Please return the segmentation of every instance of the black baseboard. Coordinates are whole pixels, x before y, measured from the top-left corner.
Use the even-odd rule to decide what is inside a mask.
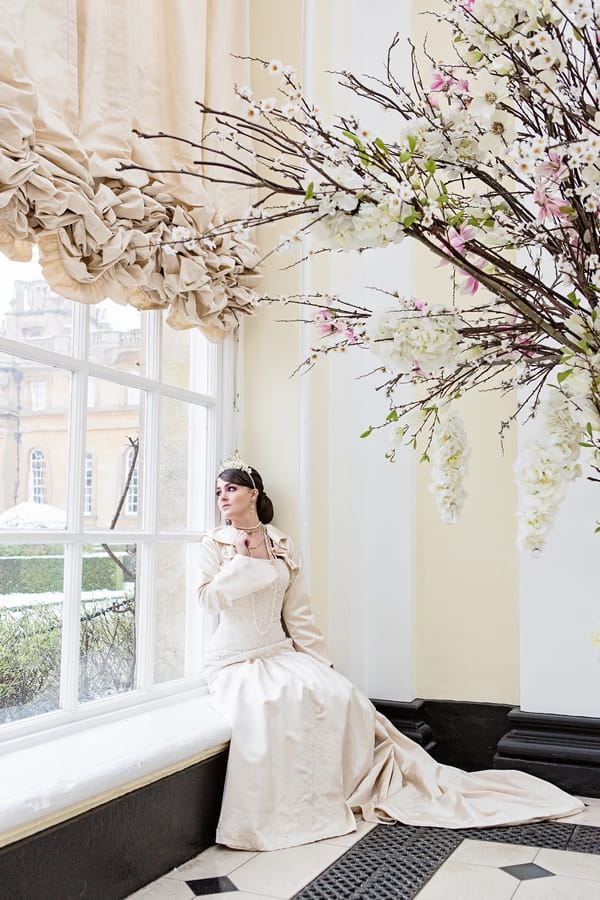
[[[437,761],[469,771],[496,768],[521,770],[545,779],[569,792],[591,797],[600,797],[600,719],[524,712],[517,708],[502,704],[433,700],[417,700],[410,702],[376,700],[372,702],[398,729],[425,748]]]
[[[196,855],[214,842],[224,783],[227,753],[223,751],[217,755],[122,796],[48,829],[0,849],[0,895],[3,900],[68,900],[81,897],[87,900],[120,900]]]
[[[397,729],[421,746],[429,753],[434,754],[436,749],[436,743],[434,739],[432,729],[425,719],[425,702],[419,699],[410,702],[390,701],[376,699],[372,701],[378,711],[384,715]]]
[[[499,739],[509,730],[508,714],[512,707],[500,704],[418,699],[410,702],[386,701],[375,699],[373,703],[400,731],[421,745],[439,762],[470,771],[491,768]]]
[[[514,708],[509,714],[510,731],[499,741],[493,764],[499,768],[516,768],[546,779],[570,792],[591,797],[600,797],[600,718],[567,716],[524,712]]]

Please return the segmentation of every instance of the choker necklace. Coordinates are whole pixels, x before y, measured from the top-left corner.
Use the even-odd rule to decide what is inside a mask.
[[[243,528],[237,527],[239,526],[234,526],[237,531],[250,533],[254,533],[260,531],[263,527],[263,523],[259,522],[254,526]]]

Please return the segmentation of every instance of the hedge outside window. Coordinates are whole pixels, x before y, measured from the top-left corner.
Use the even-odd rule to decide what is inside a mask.
[[[0,461],[0,740],[152,697],[159,683],[161,692],[185,689],[198,680],[201,664],[201,634],[189,632],[199,620],[195,595],[195,546],[200,533],[214,523],[213,477],[221,446],[222,415],[216,400],[222,396],[223,348],[208,342],[197,329],[175,333],[164,324],[162,311],[141,312],[106,301],[89,306],[58,297],[37,273],[28,280],[14,277],[17,263],[6,263],[12,274],[0,294]],[[31,402],[33,386],[48,399],[41,409]],[[37,333],[26,332],[35,320]]]

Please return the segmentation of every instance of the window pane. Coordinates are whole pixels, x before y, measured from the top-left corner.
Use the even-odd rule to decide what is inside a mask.
[[[176,331],[163,322],[162,351],[162,380],[169,383],[205,394],[214,395],[215,391],[214,369],[217,347],[206,339],[197,328],[184,331]]]
[[[182,543],[158,544],[156,574],[154,680],[159,683],[170,680],[183,677],[185,672],[186,622],[186,608],[192,591],[195,601],[195,586],[192,567],[188,566],[189,550],[192,546]]]
[[[140,480],[142,452],[139,446],[142,411],[142,406],[145,401],[145,392],[134,391],[124,385],[102,379],[90,378],[88,395],[93,397],[93,405],[88,404],[86,446],[86,461],[86,480],[84,484],[84,502],[87,494],[88,507],[85,511],[84,527],[89,528],[101,528],[130,529],[138,527],[141,509]]]
[[[136,656],[135,639],[136,545],[99,545],[85,548],[82,561],[82,600],[80,646],[80,701],[86,702],[132,689],[134,685]]]
[[[204,498],[198,484],[203,485],[205,480],[206,462],[207,425],[208,417],[206,408],[164,397],[161,406],[161,429],[160,462],[158,489],[159,506],[158,511],[159,530],[178,531],[205,527],[203,520],[204,510]],[[192,456],[189,448],[194,447]]]
[[[32,278],[29,273],[33,270],[33,264],[23,266],[24,274],[22,279],[15,277],[19,270],[12,265],[11,270],[12,277],[8,276],[4,284],[2,293],[6,300],[0,298],[0,317],[3,321],[2,333],[5,337],[26,342],[27,344],[65,354],[72,354],[72,340],[73,302],[54,293],[42,277]]]
[[[65,528],[68,444],[67,437],[71,376],[68,371],[55,367],[39,364],[20,357],[0,353],[0,528]]]
[[[59,708],[59,697],[63,595],[64,545],[0,545],[0,723],[42,714]]]
[[[143,374],[142,350],[142,316],[140,311],[130,306],[122,306],[110,300],[105,300],[98,304],[90,306],[89,357],[90,361],[138,374]]]

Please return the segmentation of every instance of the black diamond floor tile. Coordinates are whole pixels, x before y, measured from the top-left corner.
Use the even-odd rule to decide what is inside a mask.
[[[520,881],[553,876],[555,874],[532,862],[528,863],[498,867],[502,870]]]
[[[412,900],[426,883],[464,839],[498,842],[551,849],[569,850],[600,854],[600,828],[553,822],[541,822],[517,826],[506,826],[483,829],[463,829],[455,830],[407,826],[400,823],[377,826],[313,881],[295,895],[294,900],[404,900]],[[531,873],[515,877],[528,878],[553,876],[551,872],[533,864],[522,866],[504,867],[505,871],[519,869]],[[530,874],[537,869],[537,875]]]
[[[195,896],[203,896],[215,893],[223,893],[236,892],[238,889],[227,876],[221,876],[217,877],[213,877],[186,881],[186,883],[191,889]]]

